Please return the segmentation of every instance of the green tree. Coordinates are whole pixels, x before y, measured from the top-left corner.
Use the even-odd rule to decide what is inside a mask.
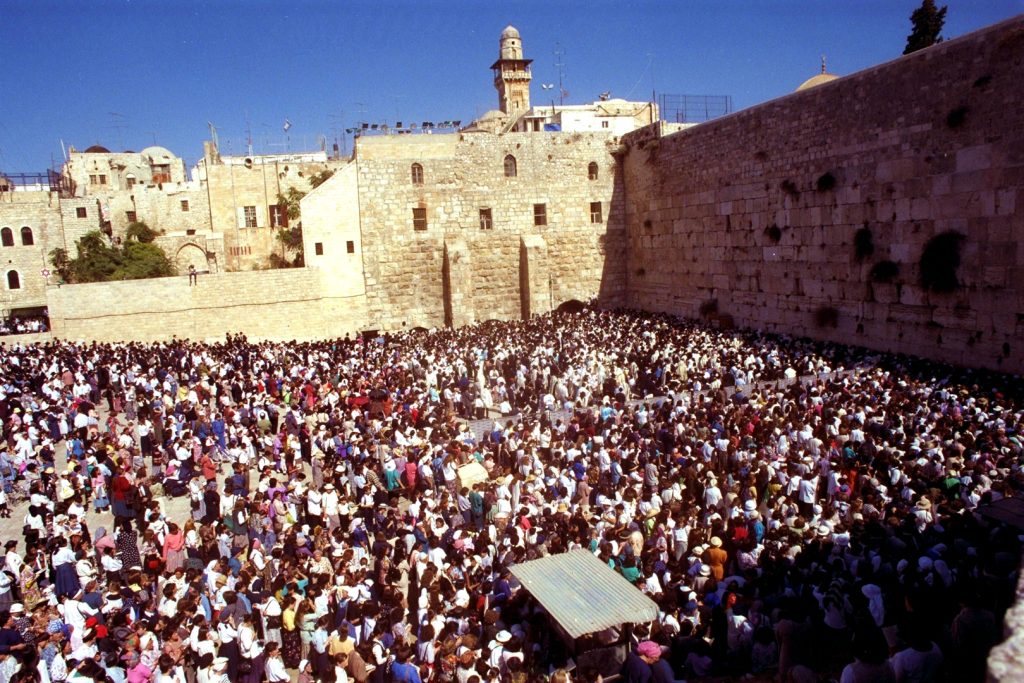
[[[908,54],[943,41],[940,34],[943,28],[948,6],[937,7],[934,0],[923,0],[922,5],[911,14],[912,32],[907,38],[907,43],[903,54]]]
[[[106,237],[98,231],[89,232],[77,242],[78,257],[70,259],[64,249],[55,249],[50,252],[50,260],[65,281],[75,283],[162,277],[175,274],[174,266],[163,250],[150,241],[140,241],[147,233],[136,228],[137,234],[122,247],[111,245]],[[142,224],[146,231],[150,229]]]
[[[318,187],[334,175],[334,170],[330,169],[324,169],[324,170],[311,176],[309,179],[310,186],[314,189]]]
[[[126,229],[126,237],[130,240],[134,240],[138,242],[147,243],[153,242],[158,233],[153,230],[144,222],[131,222]]]

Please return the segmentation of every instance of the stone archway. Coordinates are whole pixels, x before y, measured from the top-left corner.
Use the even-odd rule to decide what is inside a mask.
[[[175,264],[179,274],[184,274],[188,272],[190,265],[195,267],[196,271],[201,272],[208,272],[209,266],[206,251],[194,243],[188,243],[179,248],[175,257]]]

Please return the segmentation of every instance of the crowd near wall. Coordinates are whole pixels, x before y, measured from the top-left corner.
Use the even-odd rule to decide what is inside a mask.
[[[630,306],[694,317],[703,316],[750,327],[924,356],[966,365],[1020,372],[1024,367],[1024,99],[1024,21],[1015,19],[883,65],[661,138],[655,126],[625,137],[624,173],[628,238],[627,297]],[[956,287],[946,292],[923,286],[921,280],[947,277],[957,257]]]

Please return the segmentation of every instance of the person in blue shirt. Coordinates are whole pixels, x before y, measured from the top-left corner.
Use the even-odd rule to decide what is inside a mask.
[[[413,664],[408,661],[411,655],[411,650],[406,646],[402,646],[397,651],[395,655],[395,661],[392,665],[391,670],[391,679],[393,683],[422,683],[418,668]]]

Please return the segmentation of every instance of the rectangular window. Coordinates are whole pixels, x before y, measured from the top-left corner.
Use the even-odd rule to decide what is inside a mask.
[[[249,228],[253,228],[257,227],[256,206],[243,206],[244,214],[244,227]]]
[[[190,207],[189,200],[181,200],[180,205],[182,213],[183,212],[188,212],[190,211]]]
[[[354,254],[355,252],[354,241],[346,241],[346,252],[349,254]]]
[[[91,185],[95,185],[99,184],[98,175],[90,174],[89,179],[89,181]]]
[[[132,223],[137,222],[137,215],[136,211],[126,211],[126,216],[127,222]]]
[[[106,185],[107,183],[107,176],[103,174],[99,175],[99,184],[102,185]]]
[[[76,207],[76,214],[77,218],[87,218],[87,207]]]
[[[427,230],[427,208],[419,207],[417,208],[413,208],[413,224],[414,230],[421,231]]]
[[[270,213],[271,227],[287,227],[288,223],[287,206],[283,205],[270,205]]]
[[[608,128],[609,126],[609,122],[607,121],[602,121],[602,128]]]
[[[602,211],[602,206],[601,202],[590,202],[590,220],[592,224],[598,224],[603,222]]]
[[[316,242],[314,245],[315,255],[320,256],[324,255],[323,254],[323,244],[320,242]]]
[[[534,216],[534,226],[547,226],[546,205],[545,203],[533,204]]]
[[[480,228],[483,230],[490,230],[493,228],[492,215],[492,210],[489,208],[485,209],[480,209],[479,213],[480,223]]]
[[[126,179],[128,189],[129,189],[133,188],[136,183],[136,178],[133,176],[128,176]]]

